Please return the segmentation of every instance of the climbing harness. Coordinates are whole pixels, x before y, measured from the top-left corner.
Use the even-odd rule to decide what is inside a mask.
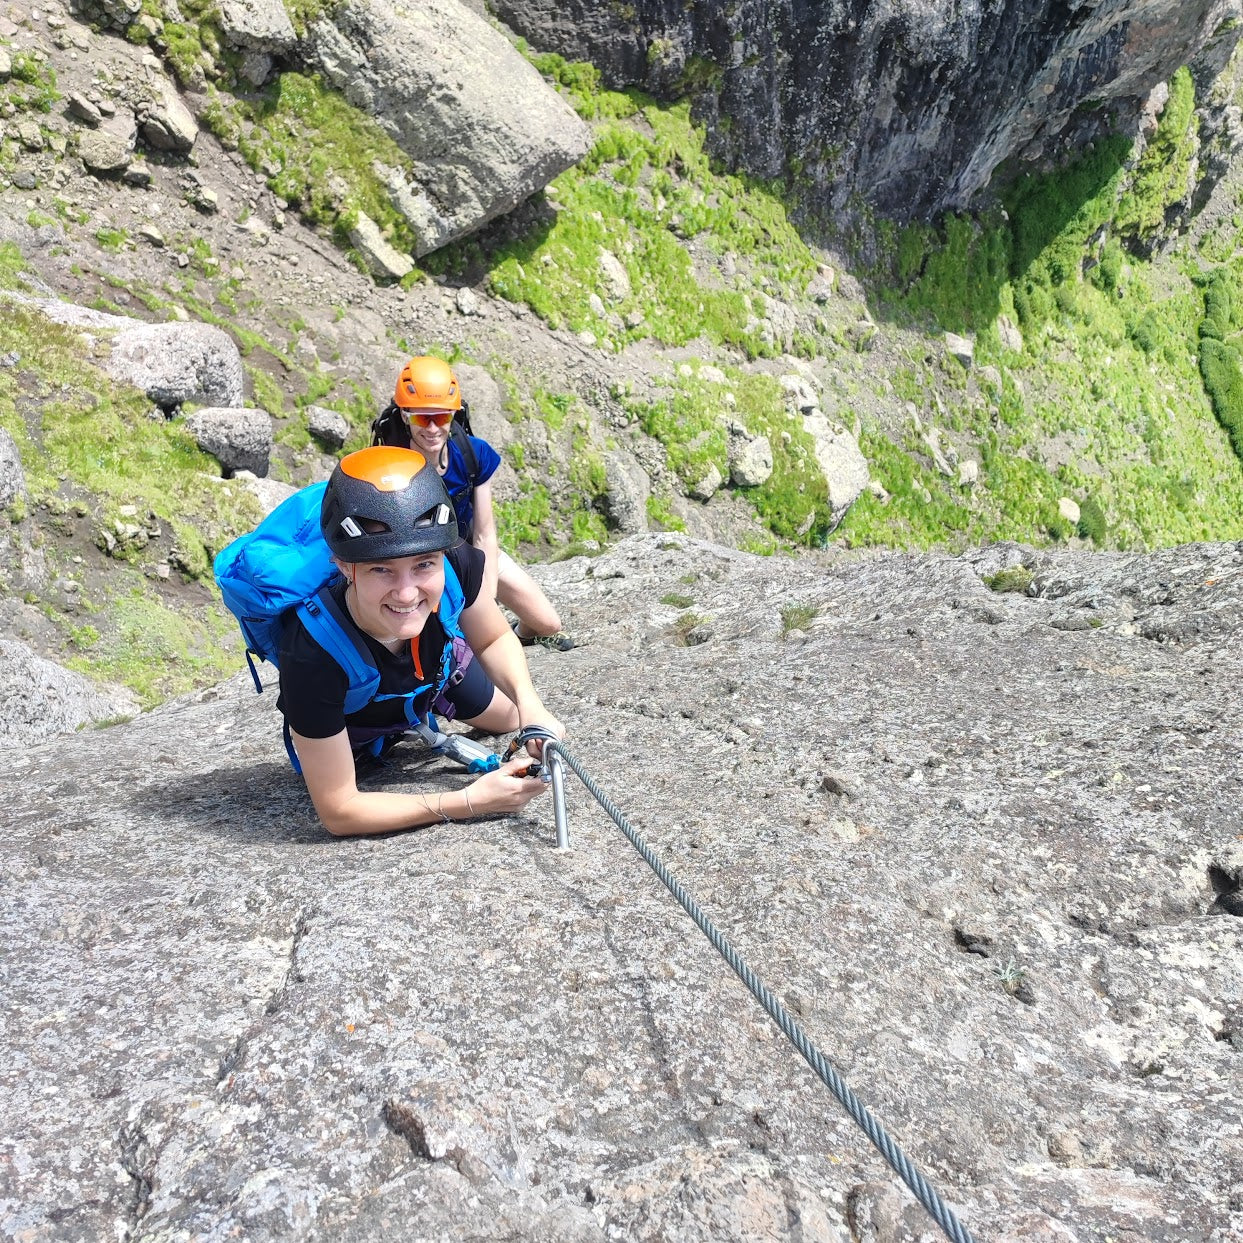
[[[426,720],[419,720],[407,728],[406,732],[420,738],[434,753],[442,755],[461,764],[472,774],[480,774],[493,771],[499,768],[501,761],[498,756],[481,745],[459,734],[444,734],[436,728],[434,715],[428,712]]]
[[[560,740],[544,730],[537,734],[526,730],[528,737],[542,737],[545,741],[543,755],[553,786],[555,820],[558,849],[569,849],[564,787],[564,767],[568,766],[636,849],[783,1032],[953,1243],[974,1243],[973,1238],[881,1124],[859,1099],[718,929]],[[527,741],[521,733],[511,746],[506,759]]]

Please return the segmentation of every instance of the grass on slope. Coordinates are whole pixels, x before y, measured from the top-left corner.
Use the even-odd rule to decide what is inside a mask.
[[[7,303],[0,318],[0,355],[17,360],[0,371],[0,425],[13,439],[20,454],[28,497],[7,512],[8,538],[36,549],[47,565],[46,580],[76,583],[72,593],[20,584],[14,565],[4,576],[10,590],[17,589],[53,623],[63,638],[65,664],[131,686],[146,705],[216,680],[237,670],[241,651],[234,623],[215,602],[209,585],[211,556],[234,534],[258,520],[258,505],[244,488],[219,481],[217,464],[197,447],[179,424],[152,418],[150,404],[141,393],[114,384],[91,363],[79,332],[50,323],[38,311]],[[0,245],[0,285],[20,287],[21,259],[9,243]],[[170,582],[158,577],[159,562],[174,567]],[[110,555],[102,551],[110,535],[117,542]],[[145,533],[127,537],[120,532],[139,528]],[[161,532],[148,543],[146,531]]]
[[[923,467],[917,446],[886,444],[875,430],[864,441],[876,474],[893,494],[888,506],[866,496],[849,513],[842,533],[860,543],[960,544],[981,539],[1060,539],[1076,533],[1110,546],[1141,547],[1195,540],[1243,538],[1243,465],[1230,444],[1243,445],[1243,387],[1236,344],[1239,325],[1230,296],[1243,268],[1216,269],[1189,256],[1146,259],[1124,248],[1148,240],[1186,187],[1169,169],[1187,168],[1195,136],[1191,76],[1180,70],[1158,129],[1144,156],[1130,166],[1130,146],[1115,139],[1053,175],[1021,177],[1006,192],[1006,210],[980,218],[950,217],[937,229],[892,230],[882,300],[888,313],[909,324],[975,334],[977,367],[993,366],[1001,387],[960,384],[956,401],[951,386],[944,425],[956,442],[979,446],[982,482],[974,491]],[[1023,347],[1019,353],[1004,348],[996,323],[1004,315],[1022,329]],[[1057,512],[1058,497],[1075,498],[1083,511],[1077,532]],[[1217,328],[1204,296],[1221,290]],[[927,372],[913,386],[933,390]]]

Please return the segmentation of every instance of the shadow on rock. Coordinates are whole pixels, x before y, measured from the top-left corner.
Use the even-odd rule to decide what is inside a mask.
[[[169,772],[166,777],[148,782],[128,795],[127,806],[167,824],[178,824],[224,836],[234,844],[269,844],[276,842],[328,844],[334,841],[320,825],[302,781],[286,764],[262,762],[255,764],[215,768],[194,774]]]

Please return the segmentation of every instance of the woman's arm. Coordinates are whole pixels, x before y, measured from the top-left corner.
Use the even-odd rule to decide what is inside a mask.
[[[560,739],[565,736],[564,727],[544,706],[533,686],[525,655],[518,639],[507,623],[496,601],[481,590],[474,603],[461,612],[462,631],[474,654],[498,689],[517,707],[521,727],[537,724],[548,726]]]
[[[495,600],[499,570],[499,548],[496,523],[492,500],[490,480],[476,485],[473,491],[474,517],[471,543],[485,554],[486,560],[482,591]]]
[[[516,810],[547,789],[542,780],[516,776],[530,762],[521,756],[463,789],[423,794],[380,791],[361,792],[357,789],[354,759],[346,730],[329,738],[310,739],[291,733],[314,808],[328,832],[335,836],[356,836],[382,834],[485,814]]]

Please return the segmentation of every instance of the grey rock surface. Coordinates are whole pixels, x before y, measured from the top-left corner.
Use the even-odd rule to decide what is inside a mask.
[[[185,155],[192,150],[198,134],[198,125],[193,114],[183,101],[173,84],[165,79],[160,82],[154,92],[154,98],[138,115],[143,138],[147,145],[157,150]]]
[[[451,0],[427,0],[417,6],[389,5],[368,0],[348,0],[332,17],[311,23],[303,49],[350,101],[376,117],[415,163],[412,180],[389,171],[392,197],[418,236],[417,256],[470,233],[519,204],[584,155],[592,142],[589,128],[500,33],[478,15]]]
[[[134,153],[134,134],[132,125],[115,128],[106,122],[98,128],[82,132],[79,139],[78,153],[88,171],[97,174],[107,176],[119,173],[125,169]]]
[[[57,734],[73,733],[86,725],[132,716],[138,711],[138,701],[126,688],[101,684],[40,657],[20,642],[0,637],[0,735],[0,751],[37,744]],[[0,767],[7,767],[7,758],[0,761]]]
[[[143,324],[123,330],[113,341],[111,354],[103,365],[112,377],[142,389],[158,405],[169,411],[189,400],[225,407],[240,407],[243,397],[243,372],[240,353],[230,337],[220,329],[207,324],[172,322],[159,324]]]
[[[348,437],[350,429],[348,420],[338,411],[315,405],[307,407],[306,413],[308,432],[333,450],[341,448]]]
[[[475,365],[458,363],[454,369],[462,389],[463,398],[469,404],[472,432],[499,450],[513,439],[513,433],[505,408],[505,396],[500,385],[484,368]]]
[[[827,483],[831,510],[831,523],[834,527],[840,522],[854,502],[868,486],[870,479],[868,463],[853,434],[839,424],[835,424],[817,410],[804,418],[804,428],[813,438],[816,461]]]
[[[199,446],[216,457],[227,474],[247,470],[260,478],[267,475],[273,440],[272,419],[265,411],[250,408],[204,407],[185,416],[184,424]]]
[[[296,42],[296,33],[287,11],[280,0],[222,0],[219,9],[221,30],[227,42],[236,47],[267,53],[285,53],[291,50]]]
[[[963,557],[757,558],[669,535],[650,535],[535,571],[581,644],[568,654],[530,650],[534,678],[582,762],[981,1241],[1232,1243],[1243,1230],[1238,1092],[1243,1054],[1243,923],[1224,912],[1241,885],[1243,546],[1193,546],[1140,557],[989,547]],[[13,752],[0,769],[6,823],[0,892],[7,1054],[0,1066],[0,1232],[12,1239],[335,1239],[934,1240],[934,1226],[609,821],[570,778],[570,852],[555,852],[547,798],[518,815],[372,840],[334,841],[321,830],[283,752],[273,690],[256,697],[246,674],[120,726]],[[410,746],[364,779],[370,789],[450,789],[462,779]],[[1030,594],[996,594],[982,580],[1020,563],[1032,573]],[[705,641],[683,647],[672,592],[707,620]],[[1055,623],[1076,613],[1097,624],[1066,631]],[[799,638],[783,637],[789,609],[800,610]]]
[[[369,271],[378,279],[390,281],[401,279],[413,269],[413,263],[410,258],[393,247],[385,238],[378,225],[363,213],[359,212],[355,221],[349,230],[350,241]]]
[[[17,500],[25,496],[26,488],[24,471],[19,450],[11,435],[4,429],[0,427],[0,510],[6,509]]]

